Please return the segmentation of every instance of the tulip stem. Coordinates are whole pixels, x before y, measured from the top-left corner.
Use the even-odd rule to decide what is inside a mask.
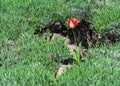
[[[73,39],[75,43],[76,46],[77,44],[76,38],[74,30],[72,30],[73,34]]]

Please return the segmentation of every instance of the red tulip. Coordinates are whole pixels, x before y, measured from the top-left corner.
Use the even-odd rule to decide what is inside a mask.
[[[80,21],[75,18],[70,18],[72,19],[68,19],[67,23],[68,27],[72,29],[76,28],[76,27]]]

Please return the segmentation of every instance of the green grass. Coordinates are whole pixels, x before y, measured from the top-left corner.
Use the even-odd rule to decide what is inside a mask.
[[[116,29],[117,22],[119,25],[119,12],[118,8],[114,7],[115,5],[119,3],[119,0],[113,1],[113,6],[103,9],[104,4],[100,5],[95,1],[92,3],[88,3],[87,0],[80,0],[76,1],[72,0],[66,2],[66,0],[29,0],[25,1],[19,0],[0,0],[0,63],[2,66],[0,69],[0,85],[4,86],[8,85],[13,86],[30,85],[37,86],[35,85],[42,86],[69,86],[84,86],[88,85],[97,86],[119,86],[119,73],[120,67],[116,66],[119,61],[119,54],[114,54],[113,52],[119,53],[120,47],[120,43],[112,46],[107,46],[95,47],[88,50],[87,55],[87,59],[85,63],[81,62],[77,64],[73,64],[73,66],[69,69],[61,76],[57,78],[54,77],[56,70],[58,67],[62,58],[66,58],[70,56],[69,50],[65,44],[63,39],[58,37],[53,40],[49,41],[45,40],[44,37],[39,37],[38,35],[34,35],[34,31],[37,29],[41,29],[57,20],[62,21],[63,25],[68,18],[75,17],[80,20],[84,19],[91,22],[96,27],[92,27],[93,30],[96,31],[100,29],[104,26],[104,28],[100,31],[106,31],[106,34],[110,28],[104,25],[108,25],[108,26],[114,23]],[[111,15],[116,17],[107,16],[105,9],[108,9],[107,13],[109,13],[109,9],[113,9],[110,11]],[[58,62],[58,63],[53,62],[53,56]],[[99,12],[95,11],[98,6]],[[106,17],[110,17],[107,22]],[[103,21],[102,25],[99,21]],[[115,13],[111,12],[115,10]],[[111,20],[115,20],[112,23]],[[105,19],[105,21],[102,20]],[[105,29],[108,28],[108,30]],[[89,9],[90,6],[90,11]]]
[[[8,85],[12,86],[10,85],[15,86],[22,86],[20,85],[25,86],[23,85],[27,86],[26,85],[28,86],[33,85],[31,86],[36,85],[42,86],[40,85],[49,86],[47,85],[51,86],[55,85],[54,76],[55,75],[53,75],[47,70],[46,69],[44,66],[41,65],[43,64],[37,63],[34,64],[32,64],[28,66],[29,65],[18,65],[11,67],[7,69],[1,70],[0,75],[1,73],[0,81],[0,85],[4,86]]]
[[[120,31],[118,29],[120,28],[119,24],[120,26],[120,10],[119,9],[120,7],[116,5],[114,6],[115,5],[111,6],[112,5],[108,6],[107,6],[101,9],[101,11],[95,15],[94,14],[93,23],[91,26],[94,27],[94,31],[98,34],[102,36],[103,35],[110,33],[110,31],[114,31],[115,32]]]

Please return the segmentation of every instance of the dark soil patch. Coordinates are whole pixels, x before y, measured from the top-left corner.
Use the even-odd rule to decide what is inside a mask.
[[[39,34],[39,36],[42,36],[43,32],[44,34],[49,28],[49,30],[51,34],[49,37],[49,40],[52,39],[54,33],[56,33],[60,34],[65,37],[68,37],[70,40],[70,44],[75,44],[73,30],[75,32],[75,36],[77,45],[78,46],[81,41],[83,47],[87,48],[92,46],[92,45],[96,43],[98,37],[97,36],[94,32],[90,29],[89,28],[90,23],[89,23],[85,21],[81,21],[75,29],[69,29],[63,24],[59,21],[56,21],[54,24],[46,26],[46,27],[41,29],[39,28],[36,30],[35,30],[34,34]]]
[[[2,61],[0,57],[0,69],[1,68],[3,64],[1,62]]]
[[[113,34],[108,34],[104,36],[100,39],[101,44],[102,43],[106,43],[104,44],[110,45],[115,43],[119,41],[117,35]]]

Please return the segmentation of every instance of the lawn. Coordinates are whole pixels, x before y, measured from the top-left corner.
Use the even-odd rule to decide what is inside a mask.
[[[120,5],[119,7],[120,1],[118,0],[95,0],[91,1],[87,0],[48,0],[25,0],[27,1],[19,0],[0,0],[0,85],[3,86],[63,86],[120,86],[119,78],[120,70],[120,37],[119,39],[120,33]],[[75,18],[80,21],[76,27],[72,29],[68,26],[66,22],[71,18]],[[57,76],[57,73],[61,66],[62,65],[67,66],[61,75]],[[84,53],[82,48],[86,48]]]

